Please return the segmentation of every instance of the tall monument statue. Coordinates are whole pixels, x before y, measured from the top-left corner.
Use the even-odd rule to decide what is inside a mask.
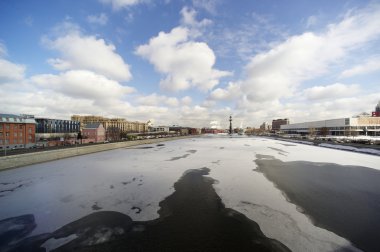
[[[230,136],[233,132],[232,131],[232,117],[230,114],[229,122],[230,121],[229,132]]]

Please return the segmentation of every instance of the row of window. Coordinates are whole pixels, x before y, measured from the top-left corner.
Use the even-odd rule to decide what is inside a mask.
[[[11,141],[8,139],[0,139],[0,145],[7,144],[22,144],[24,143],[23,139],[13,139],[13,141]],[[28,141],[26,142],[30,143],[32,142],[32,138],[30,135],[28,138]]]

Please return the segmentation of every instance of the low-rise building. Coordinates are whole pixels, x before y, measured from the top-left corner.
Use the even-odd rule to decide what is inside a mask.
[[[272,120],[272,131],[276,132],[280,130],[281,129],[281,125],[288,125],[289,123],[289,119],[287,118],[283,118],[285,119],[278,119]]]
[[[366,135],[371,136],[380,136],[380,117],[352,117],[350,118],[342,118],[326,120],[314,121],[310,122],[296,123],[285,125],[281,125],[281,131],[288,134],[313,135],[323,135],[346,136]]]
[[[35,146],[36,141],[35,136],[36,124],[35,119],[31,117],[21,116],[10,114],[0,114],[0,149],[23,148],[29,148]]]
[[[168,126],[156,126],[154,127],[150,127],[149,130],[151,132],[164,132],[169,133],[169,131],[170,131]]]
[[[83,128],[82,133],[82,143],[95,143],[104,142],[106,139],[106,132],[102,124],[100,123],[90,123],[92,124],[88,124]]]
[[[119,128],[121,132],[126,133],[139,133],[148,132],[148,123],[139,122],[135,121],[136,122],[127,121],[126,119],[120,118],[108,118],[100,116],[94,116],[90,115],[88,116],[75,115],[71,116],[72,121],[73,120],[78,121],[81,123],[81,127],[84,128],[86,124],[95,123],[102,123],[102,124],[106,131],[110,127],[114,127]]]

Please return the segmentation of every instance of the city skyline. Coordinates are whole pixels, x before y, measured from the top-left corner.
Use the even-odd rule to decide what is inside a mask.
[[[141,0],[96,0],[83,2],[69,1],[4,1],[0,3],[0,113],[21,114],[33,114],[37,116],[66,119],[75,114],[86,114],[125,118],[130,121],[153,121],[155,125],[178,125],[204,127],[217,122],[224,128],[228,128],[228,117],[232,114],[235,125],[252,126],[258,127],[263,122],[278,118],[289,118],[292,122],[299,122],[350,116],[363,112],[370,113],[380,99],[380,29],[380,4],[375,1],[280,1],[242,1],[238,4],[221,0],[163,1]]]

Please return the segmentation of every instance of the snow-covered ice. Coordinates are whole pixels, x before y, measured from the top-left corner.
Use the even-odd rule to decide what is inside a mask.
[[[124,148],[54,161],[1,172],[0,179],[0,219],[29,214],[34,214],[37,226],[31,235],[53,231],[66,224],[98,210],[118,211],[128,215],[134,220],[150,220],[158,217],[159,202],[174,192],[173,185],[186,170],[208,167],[211,171],[209,176],[219,181],[213,185],[226,206],[241,212],[258,223],[266,236],[279,240],[294,251],[329,251],[345,246],[350,246],[350,242],[333,233],[313,225],[309,218],[300,212],[294,204],[288,202],[281,191],[265,178],[263,174],[256,171],[256,154],[270,155],[283,161],[294,161],[298,160],[359,166],[380,169],[380,157],[294,143],[288,143],[271,139],[242,137],[238,138],[218,137],[203,137],[165,142],[164,146],[146,145],[153,148]]]

